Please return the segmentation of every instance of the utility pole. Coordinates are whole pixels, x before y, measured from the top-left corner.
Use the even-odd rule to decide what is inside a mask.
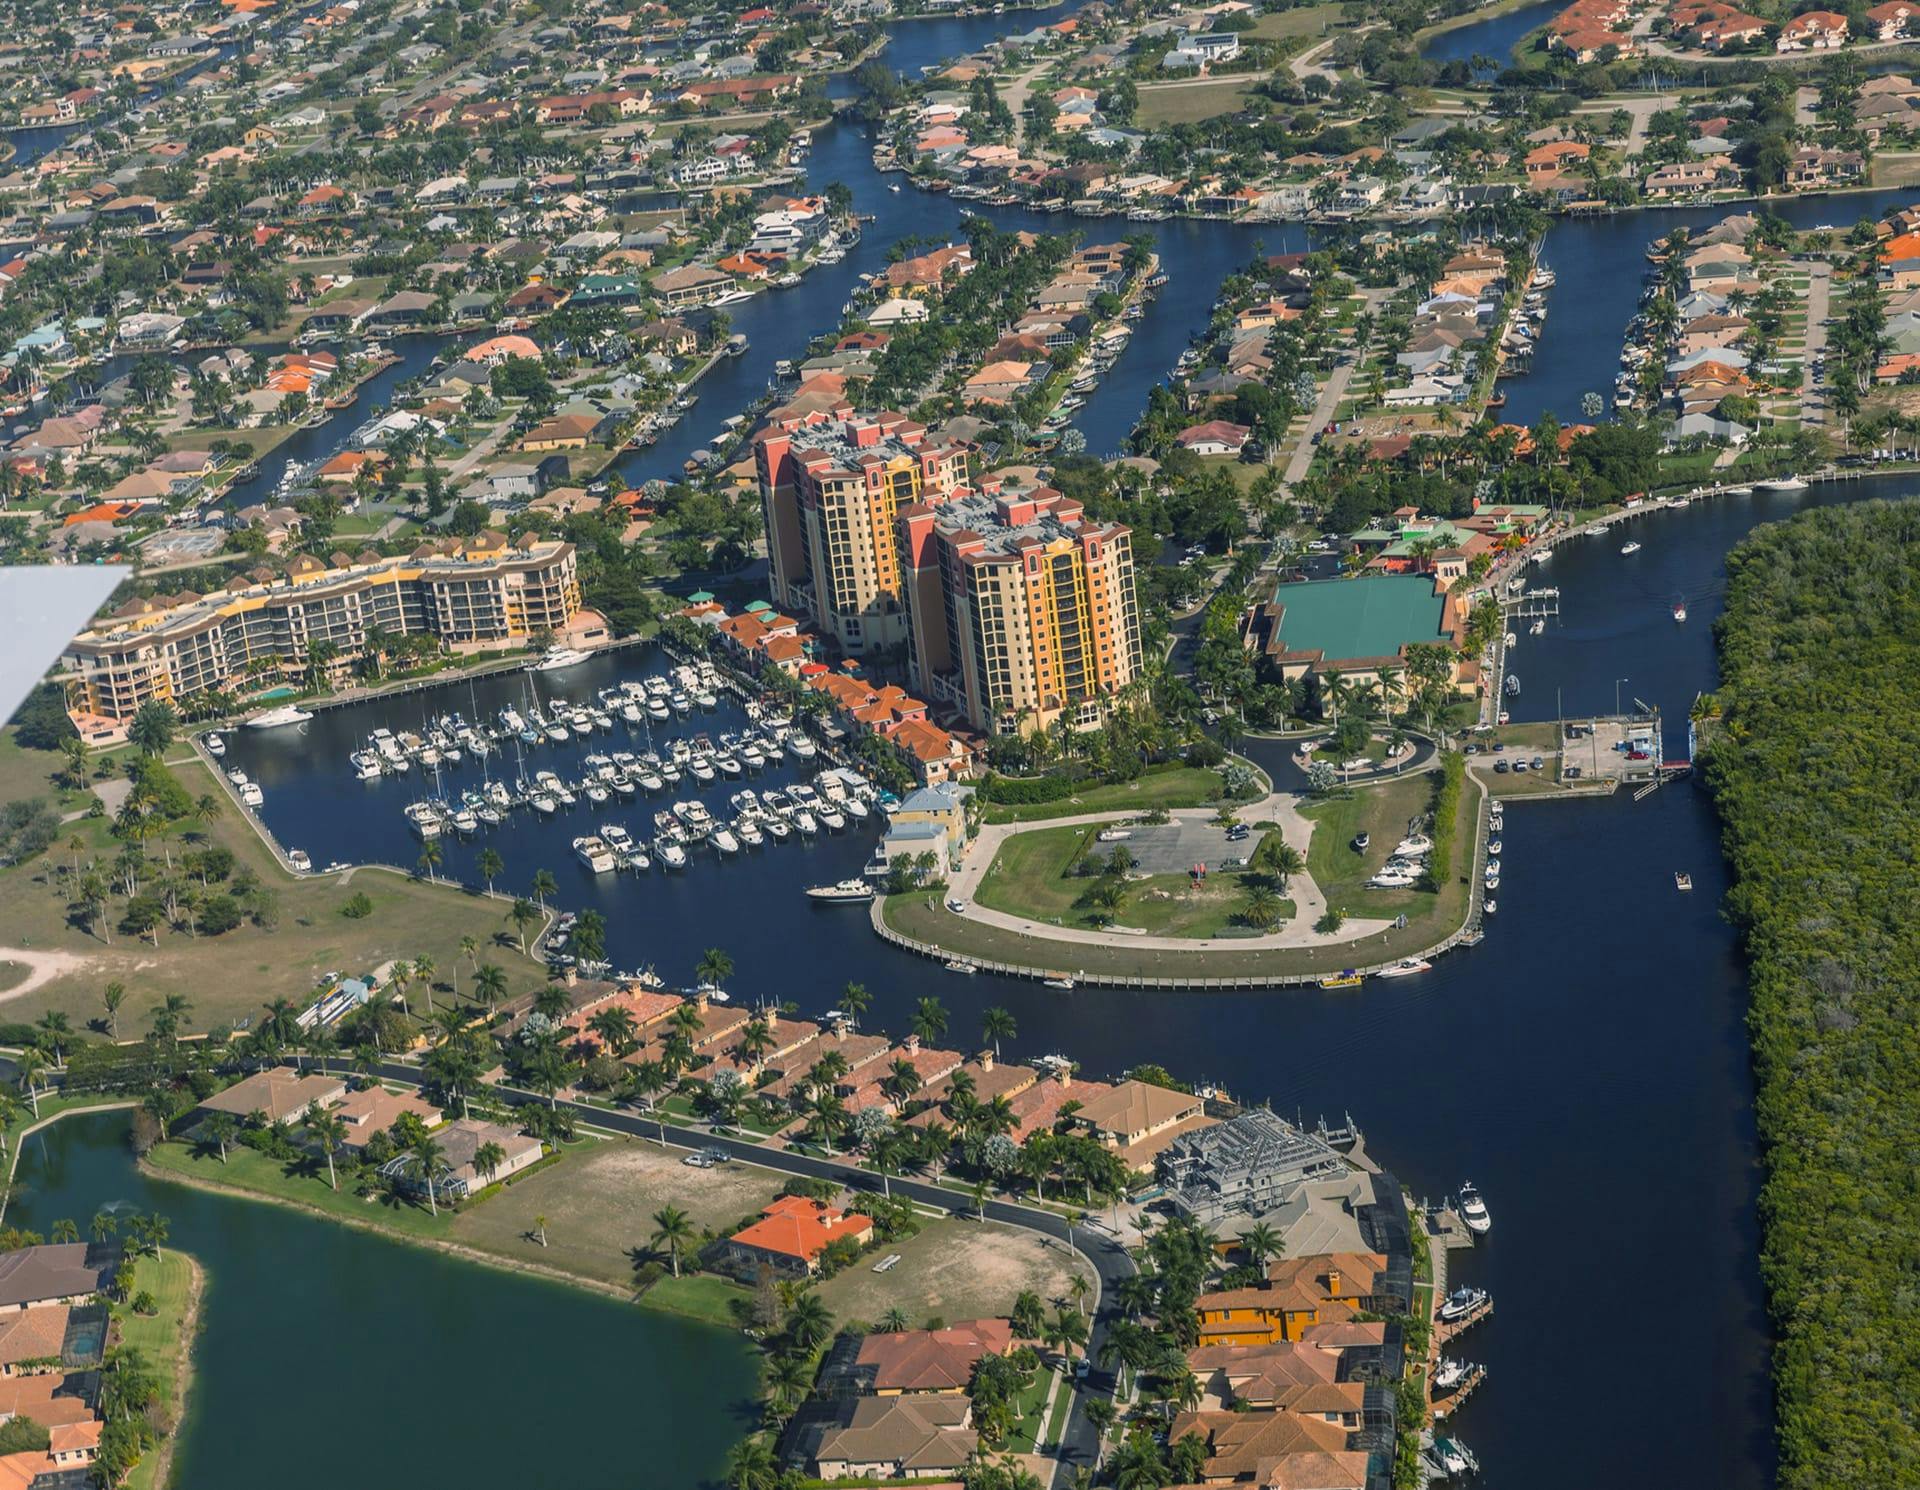
[[[1620,698],[1620,690],[1621,684],[1631,679],[1623,677],[1615,679],[1616,695],[1616,707],[1615,718],[1618,719],[1621,713]]]

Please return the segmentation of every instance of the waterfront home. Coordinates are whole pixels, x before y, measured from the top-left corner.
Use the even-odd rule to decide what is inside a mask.
[[[1389,1482],[1373,1470],[1380,1456],[1368,1452],[1359,1421],[1346,1422],[1346,1415],[1303,1412],[1245,1413],[1229,1411],[1190,1411],[1177,1414],[1169,1430],[1169,1441],[1176,1442],[1192,1433],[1205,1445],[1207,1460],[1201,1476],[1203,1485],[1222,1485],[1243,1481],[1268,1486],[1302,1487],[1306,1490],[1369,1490]]]
[[[1136,1080],[1125,1080],[1103,1093],[1088,1097],[1070,1119],[1072,1126],[1119,1155],[1133,1168],[1149,1162],[1180,1134],[1211,1122],[1205,1115],[1205,1101],[1199,1096]]]
[[[1787,168],[1786,185],[1799,188],[1814,188],[1856,182],[1864,177],[1866,169],[1865,157],[1861,152],[1808,147],[1795,152]]]
[[[1265,1277],[1253,1285],[1202,1294],[1196,1301],[1201,1345],[1250,1344],[1300,1340],[1308,1326],[1352,1319],[1359,1313],[1395,1312],[1404,1307],[1406,1287],[1384,1253],[1340,1252],[1278,1259],[1268,1264]]]
[[[867,1476],[885,1480],[941,1479],[954,1481],[971,1462],[979,1447],[979,1434],[971,1428],[971,1402],[963,1395],[932,1394],[909,1397],[859,1397],[841,1405],[838,1419],[812,1426],[805,1453],[819,1478],[831,1481]]]
[[[1255,1107],[1221,1123],[1181,1134],[1156,1157],[1156,1176],[1177,1206],[1211,1228],[1232,1213],[1260,1214],[1278,1207],[1309,1181],[1343,1175],[1349,1166],[1343,1156],[1323,1139],[1290,1124],[1268,1110]]]
[[[910,840],[937,853],[943,862],[953,862],[964,847],[966,832],[962,793],[947,785],[924,787],[913,792],[889,810],[887,834],[882,847],[892,859],[896,851],[888,845],[897,838],[903,843]]]
[[[315,1106],[326,1108],[347,1096],[346,1084],[340,1077],[318,1074],[302,1074],[285,1067],[273,1067],[254,1073],[201,1101],[197,1110],[203,1113],[224,1113],[245,1122],[260,1113],[268,1123],[294,1122]]]
[[[351,1152],[361,1152],[374,1134],[388,1131],[404,1116],[414,1116],[430,1129],[443,1122],[443,1113],[412,1090],[395,1092],[377,1084],[362,1091],[350,1093],[331,1108],[331,1114],[345,1126],[341,1147]]]
[[[835,1350],[823,1367],[822,1385],[879,1397],[966,1393],[978,1362],[988,1355],[1005,1355],[1015,1346],[1013,1327],[1005,1317],[957,1321],[942,1328],[866,1334]]]
[[[544,1152],[540,1140],[505,1126],[475,1119],[460,1119],[433,1133],[441,1154],[433,1179],[433,1195],[439,1203],[463,1199],[494,1183],[501,1182],[537,1163]],[[381,1173],[411,1195],[426,1196],[426,1180],[414,1169],[411,1155],[401,1154],[382,1167]],[[480,1150],[490,1144],[499,1147],[501,1155],[490,1173],[482,1173],[476,1163]]]
[[[32,1306],[0,1315],[0,1377],[44,1369],[44,1363],[59,1360],[63,1352],[74,1305],[62,1302]],[[0,1479],[0,1490],[5,1486]]]
[[[1175,438],[1181,447],[1201,456],[1240,456],[1253,434],[1249,427],[1224,420],[1211,420],[1182,429]]]
[[[1889,2],[1870,7],[1863,14],[1876,40],[1888,41],[1901,39],[1909,35],[1913,23],[1920,14],[1920,5],[1911,4],[1906,0],[1889,0]]]
[[[722,1260],[745,1277],[756,1277],[763,1268],[785,1276],[805,1276],[817,1271],[824,1252],[836,1242],[848,1241],[858,1248],[873,1237],[873,1220],[857,1212],[843,1212],[826,1203],[802,1195],[781,1196],[763,1208],[760,1217],[721,1243]]]
[[[58,1304],[72,1305],[85,1302],[106,1289],[122,1257],[117,1246],[97,1243],[58,1243],[26,1246],[0,1254],[0,1316]]]

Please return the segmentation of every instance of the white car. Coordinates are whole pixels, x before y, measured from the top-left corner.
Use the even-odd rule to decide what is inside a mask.
[[[967,910],[969,904],[965,900],[956,898],[948,898],[945,903],[947,909],[952,913],[961,914]]]

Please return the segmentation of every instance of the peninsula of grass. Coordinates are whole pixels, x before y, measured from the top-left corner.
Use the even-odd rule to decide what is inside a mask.
[[[1416,889],[1388,890],[1367,889],[1365,883],[1384,866],[1395,847],[1430,806],[1435,776],[1430,772],[1365,786],[1302,808],[1302,814],[1315,824],[1308,852],[1308,871],[1325,895],[1328,905],[1352,916],[1374,918],[1406,915],[1411,922],[1431,919],[1442,896]],[[1472,843],[1472,816],[1464,809],[1454,841],[1465,846]],[[1362,832],[1370,837],[1365,851],[1353,846]],[[1463,801],[1475,795],[1463,792]]]
[[[1214,805],[1222,800],[1222,775],[1217,769],[1172,765],[1149,770],[1133,780],[1105,784],[1090,780],[1086,786],[1071,795],[1046,802],[1015,804],[981,801],[981,821],[991,824],[1036,821],[1092,813],[1138,811]]]
[[[1104,910],[1091,898],[1099,878],[1074,872],[1085,856],[1103,857],[1097,825],[1033,830],[1008,837],[974,894],[978,903],[992,910],[1080,929],[1101,929]],[[1196,885],[1186,873],[1173,873],[1127,879],[1124,899],[1111,911],[1114,926],[1158,936],[1201,938],[1258,933],[1242,919],[1249,891],[1262,876],[1220,872]],[[1292,918],[1294,906],[1284,899],[1278,903],[1276,926]]]
[[[112,863],[125,845],[112,834],[110,819],[81,817],[63,825],[54,846],[26,863],[0,869],[0,961],[52,961],[53,976],[8,1004],[7,1017],[29,1023],[51,1009],[66,1014],[77,1030],[103,1021],[102,988],[114,981],[127,989],[117,1020],[121,1039],[137,1034],[167,994],[188,993],[190,1030],[231,1023],[276,997],[302,999],[328,971],[368,971],[391,959],[433,959],[435,1001],[471,992],[476,957],[506,972],[509,997],[537,988],[543,980],[539,964],[521,953],[506,902],[390,870],[359,869],[345,876],[294,876],[284,869],[210,769],[176,747],[168,767],[191,797],[215,796],[223,810],[212,822],[186,824],[145,846],[156,871],[168,855],[211,844],[232,851],[236,875],[244,869],[270,891],[276,909],[270,927],[250,919],[216,936],[162,926],[156,936],[132,936],[118,927],[128,902],[111,896],[104,929],[77,909],[74,866]],[[0,732],[0,800],[38,795],[65,805],[50,778],[61,764],[56,754],[19,748],[11,730]],[[561,865],[509,864],[501,888],[528,885],[536,870]],[[363,894],[371,909],[357,919],[342,914],[343,908]],[[475,955],[462,950],[467,936],[477,944]],[[424,1013],[423,992],[414,992],[413,1004]],[[8,948],[31,954],[10,960]]]
[[[163,1248],[157,1255],[140,1258],[134,1265],[134,1296],[151,1298],[153,1313],[142,1313],[125,1304],[113,1307],[114,1344],[137,1350],[156,1378],[163,1420],[173,1427],[157,1448],[146,1453],[120,1483],[124,1490],[154,1490],[164,1484],[191,1383],[191,1349],[197,1326],[202,1283],[199,1267],[186,1253]]]

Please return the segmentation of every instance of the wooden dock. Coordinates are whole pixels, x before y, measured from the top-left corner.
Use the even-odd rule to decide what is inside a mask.
[[[1437,1344],[1444,1345],[1492,1315],[1494,1302],[1490,1296],[1460,1320],[1442,1321],[1436,1316],[1434,1324],[1434,1336]]]
[[[1471,1367],[1471,1373],[1462,1384],[1440,1397],[1434,1398],[1430,1405],[1431,1415],[1435,1422],[1443,1421],[1461,1406],[1486,1378],[1487,1370],[1484,1365],[1476,1364]]]

